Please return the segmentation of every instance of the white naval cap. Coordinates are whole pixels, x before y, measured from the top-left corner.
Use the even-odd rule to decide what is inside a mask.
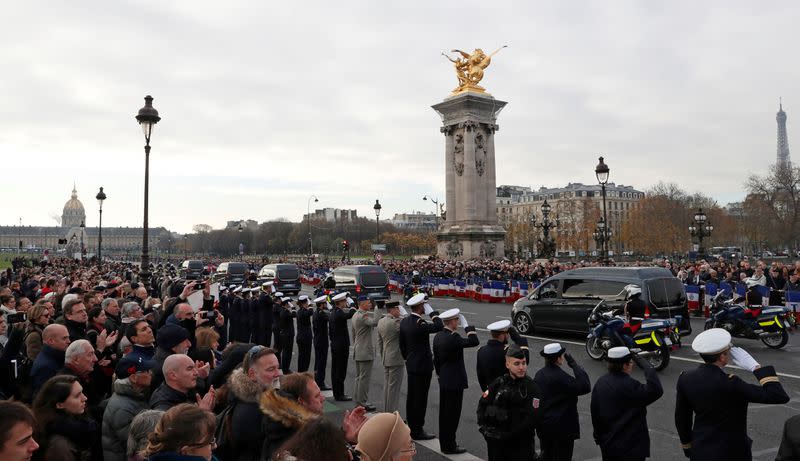
[[[443,312],[443,313],[439,315],[439,318],[443,320],[449,320],[455,318],[457,318],[460,313],[460,309],[456,308],[454,308]]]
[[[322,303],[327,301],[327,296],[325,295],[317,297],[313,301],[313,303],[317,304]]]
[[[691,345],[693,350],[699,354],[710,355],[718,354],[728,349],[731,345],[731,336],[729,332],[721,328],[713,328],[702,332],[695,337]]]
[[[497,332],[501,331],[505,331],[509,329],[511,325],[511,321],[506,319],[507,320],[502,320],[494,322],[488,325],[487,328],[489,331],[493,331]]]
[[[306,295],[302,295],[297,298],[298,302],[302,302],[310,300],[308,299],[310,298]]]
[[[227,286],[221,285],[219,287],[219,292],[222,292],[227,290],[229,288],[225,287]]]
[[[240,286],[236,286],[236,287],[232,289],[233,294],[234,293],[238,293],[242,291],[242,287]]]
[[[262,287],[270,287],[274,285],[274,281],[269,281],[262,283]]]
[[[630,350],[626,347],[614,347],[609,349],[607,355],[607,359],[612,362],[626,362],[630,359],[632,355]]]
[[[332,301],[337,302],[345,299],[346,297],[347,299],[347,292],[342,292],[332,297]]]
[[[249,293],[251,290],[251,288],[247,287],[243,287],[241,290],[242,293]]]
[[[285,303],[291,301],[291,298],[289,297],[282,297],[281,300],[282,303]]]
[[[420,294],[415,295],[409,299],[406,303],[407,306],[411,306],[411,307],[419,305],[426,301],[425,300],[425,295],[422,293],[418,293]]]
[[[233,290],[238,286],[234,284],[230,285],[227,287],[232,290]]]
[[[550,343],[545,345],[540,353],[544,357],[554,357],[562,354],[565,350],[560,343]]]
[[[283,297],[283,293],[281,292],[275,292],[274,295],[276,298],[280,298]]]

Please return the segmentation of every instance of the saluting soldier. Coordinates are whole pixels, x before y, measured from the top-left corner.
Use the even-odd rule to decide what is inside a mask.
[[[295,333],[294,319],[296,316],[296,310],[294,310],[289,297],[281,297],[280,327],[281,359],[281,368],[284,375],[291,373],[291,361],[293,350],[293,345]]]
[[[521,336],[511,324],[511,320],[501,320],[486,326],[492,336],[485,345],[481,346],[477,353],[477,371],[478,381],[482,391],[485,391],[493,381],[508,372],[505,365],[506,351],[509,339],[519,346],[525,355],[525,359],[529,362],[529,356],[528,343],[527,339]]]
[[[356,367],[356,373],[354,391],[354,400],[358,406],[363,406],[366,411],[375,411],[376,407],[368,402],[368,396],[375,353],[373,331],[378,322],[372,303],[365,297],[359,297],[358,309],[352,317],[351,326],[353,342],[353,355]]]
[[[272,326],[273,340],[273,344],[272,349],[276,352],[276,356],[280,358],[281,356],[280,324],[280,317],[282,310],[282,305],[281,298],[283,298],[283,292],[275,292],[273,295],[273,307],[272,312],[273,322]]]
[[[420,293],[409,299],[407,304],[412,310],[412,314],[402,320],[400,327],[400,347],[402,355],[406,362],[406,368],[408,379],[406,409],[406,416],[411,432],[411,437],[416,440],[429,440],[436,437],[424,431],[424,426],[430,383],[433,371],[433,361],[429,335],[442,331],[444,327],[442,322],[437,313],[425,301],[425,295]],[[428,322],[421,317],[424,313],[431,317],[432,323]]]
[[[405,363],[400,350],[400,332],[401,314],[399,301],[387,301],[384,306],[387,312],[379,321],[377,326],[378,334],[377,346],[384,370],[384,412],[391,413],[399,410],[399,400],[403,379],[404,367]]]
[[[313,311],[309,305],[309,298],[305,295],[301,295],[298,299],[297,322],[297,331],[296,342],[298,346],[298,363],[297,368],[298,372],[303,372],[308,371],[310,363],[313,338],[311,320],[313,315]]]
[[[436,334],[433,341],[434,366],[439,380],[440,395],[439,406],[439,435],[441,451],[446,454],[458,454],[466,452],[466,449],[459,447],[456,438],[456,433],[461,414],[464,389],[468,388],[468,383],[463,354],[464,348],[475,347],[479,345],[479,340],[474,327],[469,325],[459,309],[451,309],[442,313],[439,318],[443,321],[444,329]],[[467,334],[466,338],[460,336],[457,330],[460,324]]]
[[[715,460],[748,461],[752,459],[751,448],[752,441],[747,434],[747,403],[784,404],[790,400],[779,381],[773,366],[760,366],[743,348],[731,347],[731,336],[725,329],[713,328],[698,334],[692,342],[692,349],[699,354],[705,363],[693,370],[681,373],[677,383],[675,421],[680,440],[686,456],[692,460]],[[731,362],[753,373],[761,385],[749,384],[734,374],[726,374],[722,369]]]
[[[329,320],[328,299],[326,295],[316,297],[313,301],[316,307],[312,321],[315,362],[314,361],[315,380],[321,391],[330,390],[331,388],[325,385],[325,381],[329,343],[328,331]]]
[[[542,451],[542,461],[571,461],[575,440],[580,438],[580,428],[577,408],[578,396],[588,394],[591,390],[591,383],[587,373],[559,343],[546,344],[540,354],[544,357],[545,366],[536,373],[534,380],[539,388],[542,396],[541,415],[541,424],[538,430]],[[562,369],[565,362],[573,371],[574,377]]]
[[[261,291],[258,297],[259,302],[256,317],[258,325],[254,332],[254,342],[257,344],[268,347],[271,343],[273,320],[272,315],[273,301],[270,295],[273,290],[273,281],[262,283]]]
[[[663,394],[663,389],[655,369],[643,358],[633,353],[626,347],[615,347],[608,350],[607,356],[609,373],[598,379],[592,392],[590,408],[595,442],[600,446],[603,461],[640,461],[650,456],[650,442],[647,423],[646,407],[660,398]],[[634,361],[645,373],[646,385],[631,377]]]
[[[347,292],[343,292],[338,294],[332,298],[334,304],[329,325],[332,364],[331,371],[332,387],[335,401],[350,401],[353,399],[344,393],[344,382],[346,377],[350,343],[350,339],[347,324],[347,320],[353,317],[355,313],[355,309],[348,309],[348,301]]]

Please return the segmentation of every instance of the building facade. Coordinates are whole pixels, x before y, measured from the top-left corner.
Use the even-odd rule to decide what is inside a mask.
[[[417,211],[412,213],[405,213],[395,214],[393,218],[388,222],[396,227],[398,230],[416,232],[434,232],[437,230],[439,222],[436,215],[432,213],[425,213]]]
[[[319,220],[332,223],[334,222],[351,221],[355,221],[357,218],[357,212],[355,209],[351,210],[332,208],[324,208],[322,209],[317,209],[312,212],[310,216],[310,220]],[[304,215],[304,220],[308,219],[309,215]]]
[[[589,255],[597,250],[592,235],[602,214],[603,206],[601,186],[578,183],[570,183],[564,188],[548,188],[542,187],[535,191],[531,187],[502,185],[497,188],[497,207],[498,221],[504,225],[511,235],[506,244],[513,247],[513,251],[525,254],[530,252],[536,241],[541,235],[541,230],[534,228],[531,224],[534,217],[536,223],[541,223],[543,218],[541,208],[546,199],[551,208],[549,219],[558,221],[558,226],[550,232],[556,238],[556,248],[559,253],[567,253],[573,256]],[[606,200],[608,224],[612,234],[609,249],[618,254],[625,250],[618,238],[622,231],[622,226],[630,213],[638,207],[638,202],[644,197],[644,193],[630,186],[607,183],[606,188]]]

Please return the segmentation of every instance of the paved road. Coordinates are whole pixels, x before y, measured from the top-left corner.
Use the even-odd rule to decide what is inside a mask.
[[[791,400],[787,405],[750,405],[748,424],[748,432],[753,441],[754,460],[773,460],[779,444],[784,421],[800,411],[800,337],[792,336],[788,345],[780,350],[770,350],[760,342],[734,339],[735,344],[748,350],[760,364],[774,365]],[[665,392],[661,399],[649,407],[648,415],[651,443],[651,460],[683,459],[674,423],[675,390],[677,379],[682,371],[693,369],[701,362],[688,345],[693,337],[702,330],[703,319],[692,318],[694,334],[684,339],[685,346],[674,353],[668,368],[659,373]],[[469,451],[470,456],[443,456],[438,452],[438,443],[430,444],[431,449],[418,444],[419,455],[414,459],[428,460],[451,459],[461,461],[486,458],[485,443],[477,427],[475,411],[480,395],[475,369],[477,347],[464,351],[470,387],[465,391],[462,416],[458,433],[458,442]],[[481,303],[447,298],[433,298],[430,304],[439,311],[455,307],[460,308],[470,324],[477,326],[481,345],[490,338],[485,326],[499,319],[509,318],[510,305]],[[534,335],[528,337],[532,353],[532,363],[528,373],[532,376],[544,363],[537,353],[547,342],[560,341],[587,371],[593,383],[605,372],[605,363],[592,361],[586,354],[582,336],[569,336]],[[592,428],[589,407],[590,399],[588,395],[579,399],[578,407],[582,438],[575,443],[574,460],[600,460],[600,453],[591,436]],[[438,383],[435,376],[431,385],[425,426],[429,432],[438,433]],[[379,363],[375,363],[370,393],[372,403],[379,403],[383,388],[382,369]],[[352,394],[355,365],[350,362],[345,390]],[[757,382],[751,373],[732,367],[728,372],[735,373],[752,384]],[[334,416],[353,405],[344,405],[331,399],[329,408]],[[637,369],[633,376],[643,381],[643,374]],[[405,402],[406,392],[404,381],[401,402]]]

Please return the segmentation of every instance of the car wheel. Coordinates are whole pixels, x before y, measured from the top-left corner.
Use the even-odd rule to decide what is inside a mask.
[[[527,313],[523,312],[519,312],[514,319],[514,326],[517,331],[521,334],[530,334],[534,332],[533,322],[531,318]]]

